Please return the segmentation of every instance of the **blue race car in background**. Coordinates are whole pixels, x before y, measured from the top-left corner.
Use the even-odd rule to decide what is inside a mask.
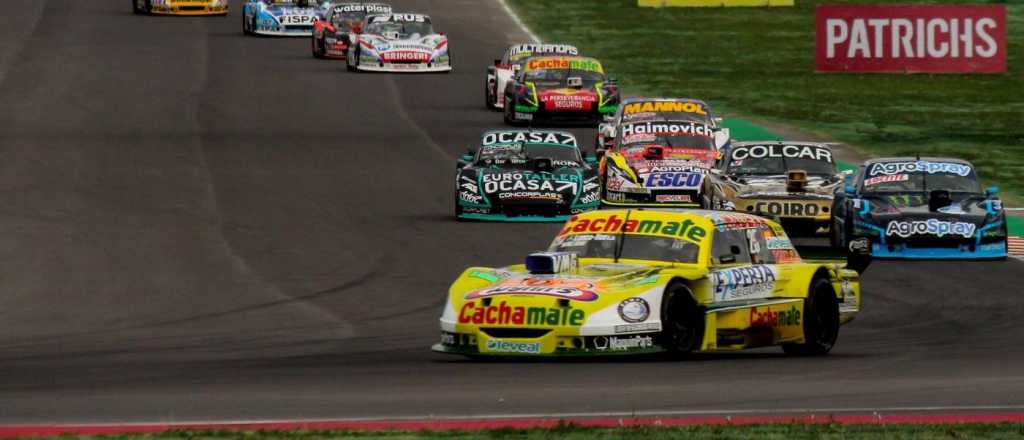
[[[319,5],[315,0],[247,0],[243,6],[242,23],[243,32],[247,35],[294,36],[303,36],[308,37],[312,35],[315,21],[323,11],[323,5]]]
[[[851,176],[842,191],[837,191],[832,212],[832,245],[844,247],[853,240],[864,237],[871,241],[871,255],[880,258],[941,259],[998,259],[1007,257],[1007,226],[1001,201],[996,197],[997,189],[992,187],[982,191],[973,167],[968,161],[946,158],[903,158],[872,159],[864,163],[855,176]]]

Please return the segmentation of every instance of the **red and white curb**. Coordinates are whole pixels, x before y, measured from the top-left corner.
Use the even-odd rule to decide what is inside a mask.
[[[1009,255],[1017,257],[1024,257],[1024,238],[1020,237],[1008,237],[1008,251]]]
[[[726,425],[781,424],[797,423],[810,424],[945,424],[974,423],[1024,423],[1024,412],[910,413],[889,413],[872,412],[832,414],[714,415],[618,417],[609,416],[498,418],[405,419],[387,420],[366,419],[330,420],[190,422],[103,424],[11,425],[0,425],[0,438],[40,436],[146,434],[186,430],[272,431],[315,430],[468,430],[547,428],[570,423],[578,426],[595,427]]]

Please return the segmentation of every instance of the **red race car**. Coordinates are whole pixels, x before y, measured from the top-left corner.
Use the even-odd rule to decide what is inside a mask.
[[[313,57],[318,58],[345,59],[349,44],[349,35],[353,33],[358,34],[362,32],[363,22],[366,16],[380,14],[391,14],[392,10],[390,5],[379,3],[337,3],[328,7],[323,15],[315,19],[311,46]]]

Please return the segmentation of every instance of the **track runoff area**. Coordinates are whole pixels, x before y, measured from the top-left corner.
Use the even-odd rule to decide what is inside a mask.
[[[693,362],[468,362],[432,354],[442,293],[463,267],[507,265],[548,244],[560,225],[459,224],[451,220],[450,182],[453,162],[484,130],[502,127],[500,114],[483,109],[480,86],[484,68],[510,43],[530,40],[498,1],[394,1],[396,9],[429,13],[451,39],[456,71],[442,76],[347,74],[342,63],[312,59],[307,40],[243,37],[240,26],[241,2],[233,1],[228,17],[136,17],[123,1],[7,0],[11,24],[0,30],[1,146],[6,153],[0,183],[13,191],[1,201],[0,226],[7,231],[0,274],[6,288],[0,332],[0,435],[148,432],[189,428],[453,428],[549,425],[563,419],[598,424],[754,423],[821,420],[833,415],[850,422],[1016,421],[1024,410],[1009,397],[1024,394],[1022,334],[1011,313],[1024,307],[1019,294],[1021,261],[877,263],[865,275],[865,312],[843,330],[836,351],[824,359],[786,358],[775,350],[700,358]],[[577,129],[580,140],[594,139],[594,129]]]

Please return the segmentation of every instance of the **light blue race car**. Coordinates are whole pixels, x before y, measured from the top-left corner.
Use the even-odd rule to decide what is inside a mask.
[[[301,36],[308,37],[312,35],[315,21],[329,3],[319,3],[314,0],[247,0],[243,6],[242,23],[243,32],[247,35],[292,36]]]

